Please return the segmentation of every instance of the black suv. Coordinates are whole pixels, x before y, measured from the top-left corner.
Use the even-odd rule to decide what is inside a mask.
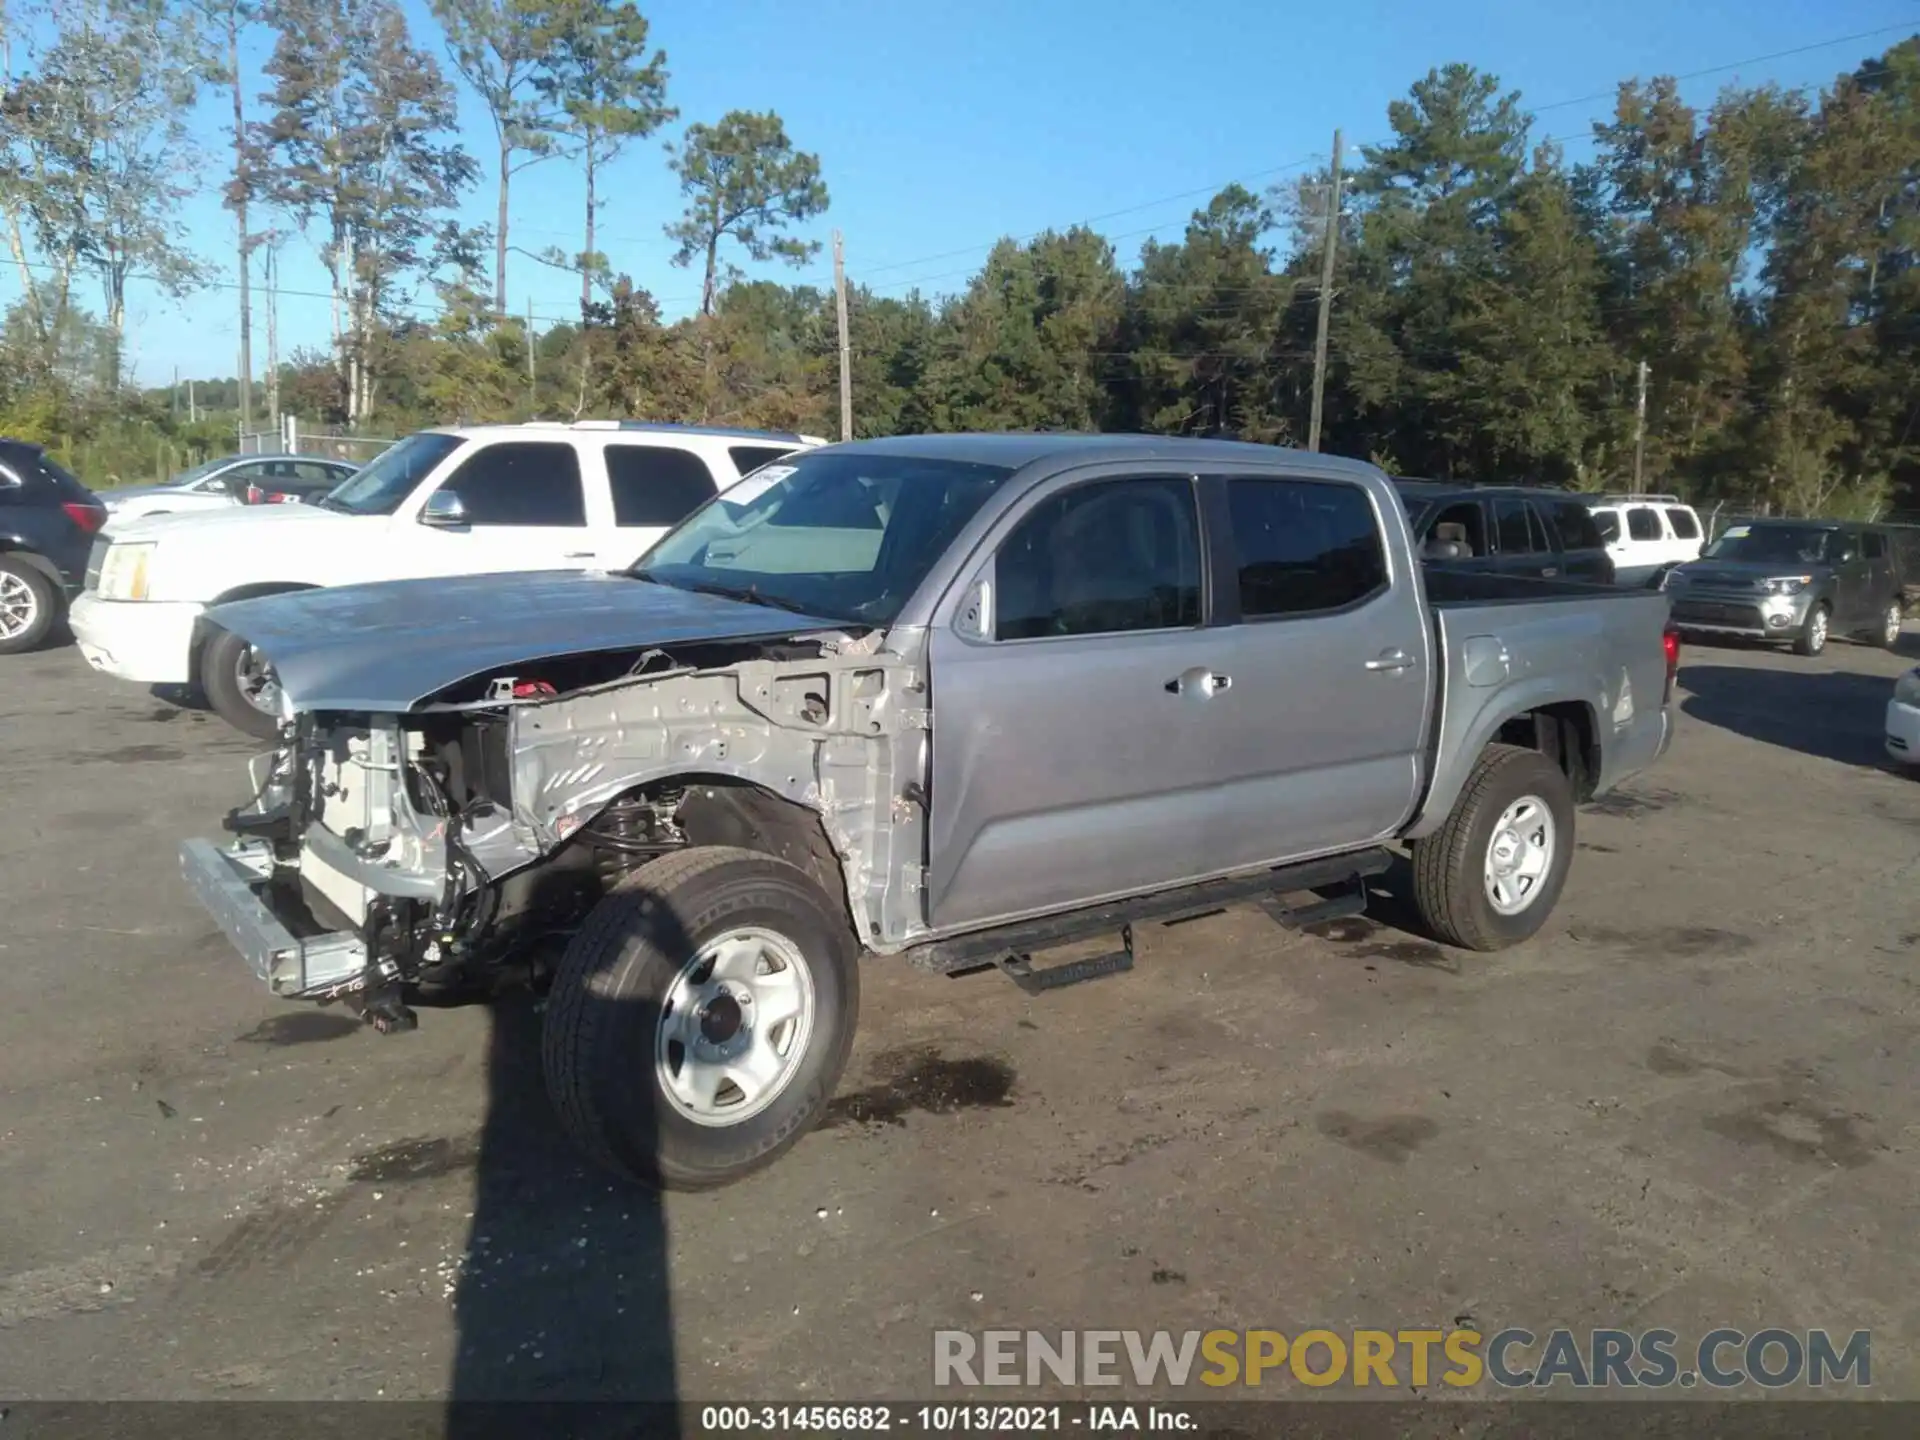
[[[1833,521],[1768,519],[1732,524],[1707,546],[1700,558],[1675,567],[1666,578],[1674,624],[1685,634],[1726,636],[1791,643],[1797,654],[1814,655],[1824,649],[1831,634],[1847,635],[1892,649],[1901,638],[1904,574],[1892,532],[1882,526]]]
[[[64,617],[68,597],[82,589],[93,535],[103,526],[107,511],[99,499],[34,443],[0,437],[0,655],[30,650],[43,643]]]
[[[1429,567],[1531,577],[1569,577],[1604,584],[1614,584],[1615,569],[1597,525],[1582,498],[1567,491],[1515,486],[1487,486],[1397,478],[1416,542]]]

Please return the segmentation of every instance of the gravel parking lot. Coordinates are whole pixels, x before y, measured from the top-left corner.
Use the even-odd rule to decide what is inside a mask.
[[[175,845],[244,798],[247,743],[213,719],[91,674],[71,649],[0,661],[0,1396],[908,1398],[932,1394],[930,1332],[943,1327],[1593,1327],[1872,1329],[1875,1392],[1920,1399],[1920,1109],[1915,948],[1920,941],[1920,784],[1881,766],[1880,717],[1892,678],[1912,660],[1839,643],[1814,661],[1734,648],[1688,647],[1678,739],[1663,766],[1580,816],[1578,862],[1561,908],[1539,939],[1494,957],[1449,952],[1398,928],[1390,895],[1370,920],[1294,935],[1251,908],[1144,933],[1135,972],[1031,1000],[997,975],[933,981],[881,963],[867,970],[860,1049],[827,1124],[769,1172],[718,1194],[653,1201],[582,1168],[547,1122],[530,1006],[427,1011],[418,1034],[382,1039],[339,1012],[289,1007],[260,992],[176,879]]]

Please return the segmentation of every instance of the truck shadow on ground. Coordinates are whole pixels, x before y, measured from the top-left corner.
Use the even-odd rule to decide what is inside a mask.
[[[564,1136],[547,1097],[541,1062],[541,1005],[524,992],[493,1001],[487,1070],[490,1100],[477,1151],[473,1213],[463,1265],[454,1282],[456,1347],[443,1434],[450,1440],[528,1434],[675,1434],[672,1411],[653,1407],[641,1413],[623,1407],[633,1402],[676,1400],[676,1353],[667,1259],[667,1223],[660,1196],[588,1163]],[[652,1094],[651,1078],[636,1069],[634,1086]],[[541,1402],[567,1408],[546,1414]]]
[[[1893,682],[1886,676],[1810,670],[1771,670],[1695,663],[1681,666],[1678,683],[1687,694],[1680,707],[1690,717],[1757,741],[1843,764],[1880,768],[1884,766],[1884,717]]]

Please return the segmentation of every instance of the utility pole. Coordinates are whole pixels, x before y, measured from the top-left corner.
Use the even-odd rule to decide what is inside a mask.
[[[1638,365],[1633,488],[1635,493],[1643,493],[1643,476],[1646,406],[1649,364],[1643,359]]]
[[[187,385],[189,405],[189,420],[191,424],[197,424],[198,418],[195,385],[193,379],[189,378]]]
[[[853,439],[849,325],[842,236],[837,229],[833,235],[834,258],[834,280],[836,299],[839,357],[840,437],[843,442]]]
[[[180,388],[179,369],[177,365],[173,367],[173,377],[170,396],[170,408],[173,418],[177,421],[179,409]]]
[[[265,258],[267,375],[267,396],[270,421],[276,431],[280,426],[280,372],[277,347],[277,255],[279,236],[277,232],[269,233]]]
[[[534,334],[532,301],[529,295],[526,310],[525,339],[527,358],[527,378],[530,410],[536,406],[536,360],[534,350]]]
[[[1330,312],[1341,202],[1342,133],[1336,128],[1333,138],[1330,182],[1325,211],[1325,231],[1318,303],[1308,450],[1316,452],[1320,449],[1325,376],[1328,354]]]

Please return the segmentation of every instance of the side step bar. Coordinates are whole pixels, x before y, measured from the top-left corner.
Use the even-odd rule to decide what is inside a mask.
[[[1133,926],[1150,921],[1171,924],[1212,914],[1243,901],[1255,900],[1279,923],[1291,929],[1361,913],[1366,907],[1365,881],[1388,870],[1394,857],[1384,847],[1258,871],[932,941],[907,949],[904,957],[917,968],[942,975],[996,966],[1031,994],[1132,969],[1134,957]],[[1034,967],[1032,957],[1037,952],[1116,931],[1122,936],[1122,950],[1045,968]],[[1285,897],[1309,895],[1313,898],[1289,905]]]

